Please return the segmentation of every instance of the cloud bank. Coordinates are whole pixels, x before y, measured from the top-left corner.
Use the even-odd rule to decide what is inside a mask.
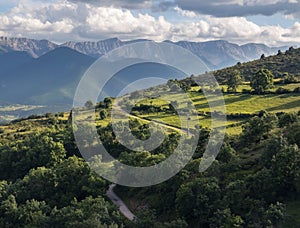
[[[262,43],[273,46],[281,45],[300,44],[300,23],[296,22],[289,28],[284,28],[278,25],[274,26],[267,25],[260,26],[240,16],[226,17],[205,16],[199,17],[195,13],[177,8],[173,11],[179,16],[184,16],[193,20],[183,20],[171,21],[162,16],[155,17],[148,13],[134,12],[132,10],[79,2],[61,1],[56,3],[24,4],[20,4],[5,13],[0,14],[0,36],[7,36],[28,37],[42,39],[48,39],[59,43],[71,40],[79,41],[84,40],[99,40],[113,37],[117,37],[124,40],[141,38],[150,39],[157,41],[170,40],[177,41],[182,40],[197,41],[218,40],[220,39],[242,44],[251,42]],[[133,0],[127,0],[128,3]],[[143,4],[144,0],[139,2]],[[192,0],[184,0],[188,2]]]
[[[176,6],[184,10],[196,12],[200,14],[211,15],[217,17],[240,17],[257,15],[261,15],[270,16],[275,14],[280,13],[287,15],[293,15],[297,17],[300,15],[300,4],[299,0],[234,0],[230,1],[224,0],[213,0],[209,1],[197,0],[176,0],[172,1],[166,1],[159,4],[161,10],[166,10],[172,7]]]

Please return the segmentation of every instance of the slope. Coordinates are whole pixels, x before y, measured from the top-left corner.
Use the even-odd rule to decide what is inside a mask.
[[[231,73],[235,70],[239,70],[246,81],[249,81],[252,75],[254,75],[259,69],[264,68],[272,71],[274,75],[278,78],[282,77],[283,73],[287,72],[296,76],[299,76],[300,68],[300,49],[295,49],[291,47],[290,49],[285,52],[279,51],[277,55],[267,57],[261,56],[261,59],[256,60],[244,63],[239,63],[234,66],[217,71],[214,72],[215,76],[221,81],[223,81],[230,76]]]
[[[73,94],[75,88],[74,87],[79,81],[85,70],[96,60],[91,57],[87,56],[68,48],[62,47],[63,48],[58,48],[44,55],[37,59],[34,59],[7,72],[1,75],[2,83],[2,89],[0,92],[2,99],[8,102],[15,103],[24,103],[41,104],[64,103],[69,102]],[[44,95],[48,94],[45,99],[39,101],[39,97]],[[64,88],[70,91],[66,94],[63,94]]]

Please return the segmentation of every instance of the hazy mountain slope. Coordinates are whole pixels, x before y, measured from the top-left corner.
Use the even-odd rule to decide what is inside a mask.
[[[79,81],[82,75],[86,70],[96,59],[82,54],[69,48],[61,47],[49,52],[37,59],[34,59],[27,63],[17,67],[13,70],[4,74],[0,75],[2,81],[0,94],[3,100],[13,103],[49,104],[54,103],[54,104],[69,103],[73,96],[72,91],[68,92],[62,92],[68,90],[69,84],[77,84]],[[44,95],[49,94],[41,101],[39,101],[39,97]]]
[[[221,41],[212,41],[199,43],[183,41],[175,43],[173,43],[189,50],[198,56],[212,69],[218,69],[230,66],[235,64],[238,62],[245,62],[259,58],[263,53],[267,56],[277,53],[278,49],[286,50],[286,47],[272,48],[268,47],[262,44],[249,44],[241,46],[225,41],[219,40]]]
[[[283,50],[281,51],[287,50],[287,47],[275,47],[271,48],[263,44],[260,44],[250,43],[248,44],[247,44],[240,46],[243,51],[247,56],[248,57],[248,61],[251,60],[259,58],[262,54],[265,54],[267,56],[275,54],[279,51],[277,50]]]
[[[29,62],[33,59],[27,52],[21,52],[15,51],[13,52],[9,52],[5,53],[5,52],[0,53],[0,74],[12,69]],[[1,77],[0,80],[1,82]]]
[[[221,41],[198,42],[194,42],[182,41],[178,42],[164,41],[173,44],[178,45],[189,50],[196,55],[200,57],[207,66],[212,69],[218,69],[230,66],[235,64],[238,62],[243,62],[248,61],[259,58],[263,53],[267,56],[277,53],[278,49],[285,50],[287,47],[279,47],[271,48],[265,45],[261,44],[248,44],[241,46],[224,41],[220,40]],[[62,45],[67,46],[80,52],[90,56],[99,57],[104,54],[115,48],[120,47],[129,43],[141,42],[145,40],[136,40],[124,42],[116,38],[106,40],[97,42],[69,42]]]

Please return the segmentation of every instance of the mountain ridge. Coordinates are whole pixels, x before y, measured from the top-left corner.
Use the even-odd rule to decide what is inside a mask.
[[[252,43],[241,45],[236,44],[223,40],[215,40],[204,42],[199,42],[181,41],[175,42],[167,40],[165,42],[183,47],[187,49],[202,59],[205,64],[212,70],[221,69],[237,63],[238,62],[244,62],[253,60],[258,58],[263,54],[266,56],[276,54],[278,50],[284,51],[289,47],[269,47],[264,44]],[[140,39],[125,41],[123,41],[117,38],[112,38],[104,40],[94,41],[83,41],[81,42],[69,41],[62,44],[56,44],[47,40],[39,40],[23,38],[16,38],[0,37],[0,52],[25,51],[35,58],[37,58],[59,47],[67,47],[94,58],[98,58],[116,48],[129,44],[138,42],[149,41],[145,39]]]
[[[21,51],[25,51],[35,58],[39,57],[54,49],[60,46],[50,41],[44,39],[42,40],[31,39],[27,38],[5,37],[1,36],[0,39],[0,50],[2,50],[2,52]]]

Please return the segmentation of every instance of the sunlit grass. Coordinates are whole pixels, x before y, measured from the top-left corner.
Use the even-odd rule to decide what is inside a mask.
[[[225,93],[223,97],[226,105],[226,112],[228,115],[233,114],[255,114],[263,110],[273,113],[284,112],[295,112],[300,111],[300,94],[294,94],[294,93],[278,95],[274,94],[259,95],[243,94],[242,93],[230,94]],[[194,128],[198,121],[194,118],[188,121],[187,118],[183,118],[182,123],[177,115],[163,112],[158,113],[138,114],[139,117],[151,120],[154,119],[165,124],[179,128]],[[203,93],[198,92],[200,87],[192,87],[188,94],[198,113],[208,113],[212,111],[208,104],[208,99],[212,106],[219,105],[218,102],[223,98],[212,95],[205,97]],[[138,103],[141,104],[167,108],[171,100],[179,102],[179,109],[186,108],[187,101],[185,97],[179,94],[169,93],[158,98],[145,99]],[[241,123],[246,120],[236,119],[238,120],[228,120],[226,124],[228,134],[240,134],[242,130]],[[203,127],[211,128],[211,119],[206,116],[199,116],[199,124]],[[281,87],[289,89],[294,89],[300,85],[296,83],[297,84],[280,85],[276,85],[274,89]],[[239,87],[239,91],[245,89],[250,90],[250,86],[249,83],[245,83]],[[224,123],[219,124],[215,124],[218,126],[224,125]]]

